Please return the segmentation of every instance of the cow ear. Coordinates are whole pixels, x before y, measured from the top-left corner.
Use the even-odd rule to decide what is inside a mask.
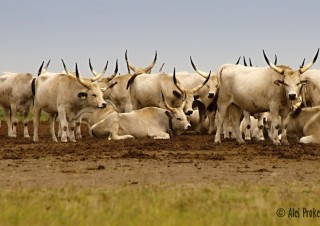
[[[178,92],[174,90],[173,93],[174,96],[178,98],[181,98],[182,95]]]
[[[281,80],[276,80],[275,79],[274,84],[280,86],[284,84],[285,83]]]
[[[83,100],[84,99],[86,99],[88,94],[84,92],[80,92],[79,94],[78,92],[78,97]]]
[[[172,117],[173,117],[171,112],[169,111],[165,111],[165,113],[170,120]]]
[[[199,99],[200,96],[198,95],[194,95],[194,99],[196,100]]]

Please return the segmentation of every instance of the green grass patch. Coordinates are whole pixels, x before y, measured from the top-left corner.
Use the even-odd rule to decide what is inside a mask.
[[[320,190],[318,186],[306,186],[294,184],[285,184],[276,187],[270,186],[251,186],[244,184],[227,186],[215,185],[178,185],[148,186],[136,185],[103,189],[79,189],[71,187],[67,187],[60,189],[28,189],[0,190],[0,225],[123,225],[255,225],[312,225],[319,223],[319,219],[301,218],[290,218],[286,216],[281,218],[276,215],[276,210],[281,207],[287,210],[291,207],[298,208],[320,208],[319,204]]]

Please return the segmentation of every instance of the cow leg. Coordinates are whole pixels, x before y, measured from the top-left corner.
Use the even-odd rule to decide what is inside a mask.
[[[263,134],[264,124],[263,114],[259,113],[257,119],[258,117],[258,130],[259,128],[258,136],[258,140],[262,141],[266,140],[265,139]]]
[[[11,111],[10,107],[8,108],[3,106],[4,115],[5,119],[7,125],[8,137],[12,137],[12,131],[11,116]]]
[[[28,115],[29,117],[29,111],[30,107],[29,105],[24,107],[22,112],[23,116],[24,133],[24,138],[30,138],[29,132],[28,129],[29,120]]]
[[[12,104],[11,107],[11,120],[12,132],[11,137],[17,137],[16,126],[17,128],[17,106],[14,104]]]
[[[199,122],[195,129],[195,132],[199,133],[201,130],[201,129],[203,126],[205,119],[206,115],[204,114],[206,113],[205,110],[206,110],[204,104],[200,102],[198,102],[199,119]]]
[[[60,122],[62,131],[61,136],[61,140],[62,142],[66,142],[68,141],[67,136],[68,138],[68,123],[65,110],[62,108],[58,109],[58,115]]]
[[[75,142],[76,142],[75,136],[75,132],[76,120],[71,120],[73,121],[69,122],[69,131],[68,136],[70,141]]]
[[[217,130],[215,136],[215,138],[214,143],[217,144],[221,144],[221,131],[224,120],[228,109],[228,105],[230,104],[222,104],[219,109],[218,112],[217,117],[218,115]]]
[[[245,140],[251,140],[251,124],[250,113],[246,111],[243,110],[244,117],[245,121],[246,128],[245,135]]]
[[[212,133],[214,130],[214,126],[216,114],[216,111],[209,111],[208,115],[209,123],[208,134],[212,134]]]
[[[278,133],[280,128],[280,124],[279,111],[278,109],[274,110],[273,108],[273,111],[270,104],[271,125],[272,131],[272,139],[274,144],[276,145],[280,145],[280,143]]]
[[[55,132],[55,120],[56,122],[55,118],[56,120],[55,114],[49,114],[48,118],[50,131],[52,138],[52,139],[54,142],[58,142]]]
[[[152,136],[153,139],[170,139],[170,135],[167,133],[164,132],[156,136]]]
[[[235,136],[238,144],[242,144],[245,143],[242,137],[242,135],[240,131],[240,121],[242,110],[242,109],[237,106],[233,105],[232,108],[232,126],[234,133],[235,131]],[[249,116],[250,118],[250,115]]]
[[[34,108],[34,112],[33,125],[34,129],[33,136],[33,140],[34,142],[38,142],[39,140],[38,134],[39,124],[40,119],[41,109],[35,105]]]
[[[80,117],[76,122],[76,139],[81,139],[82,138],[81,129],[82,117]]]
[[[288,121],[290,116],[286,116],[288,117],[281,117],[281,144],[288,145],[289,145],[289,143],[287,137],[287,133],[286,128],[287,130]]]

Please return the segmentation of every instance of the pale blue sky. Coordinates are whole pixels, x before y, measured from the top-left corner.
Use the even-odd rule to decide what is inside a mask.
[[[320,1],[276,0],[261,1],[245,0],[225,0],[221,1],[207,0],[188,1],[178,0],[154,0],[119,0],[115,1],[91,0],[33,0],[23,1],[11,0],[6,1],[2,0],[0,4],[0,71],[29,72],[36,74],[42,60],[52,59],[50,71],[62,71],[60,59],[64,58],[70,70],[74,68],[74,63],[78,62],[80,71],[84,76],[89,74],[88,60],[90,56],[96,71],[101,71],[107,59],[109,62],[108,75],[113,71],[115,60],[119,59],[121,73],[125,72],[124,53],[127,48],[132,63],[138,66],[147,66],[153,59],[155,50],[158,50],[158,62],[155,68],[156,72],[164,61],[166,64],[164,70],[171,73],[175,66],[178,71],[193,71],[188,58],[191,54],[198,68],[205,70],[216,70],[222,63],[234,63],[240,55],[250,56],[255,65],[266,66],[261,52],[264,48],[271,61],[277,53],[279,63],[297,67],[305,56],[309,62],[314,56],[320,44]],[[313,67],[320,68],[320,61]]]

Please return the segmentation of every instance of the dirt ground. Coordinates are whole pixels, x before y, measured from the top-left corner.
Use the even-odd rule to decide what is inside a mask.
[[[6,128],[3,122],[0,132],[0,188],[57,188],[67,185],[82,187],[102,187],[137,184],[150,185],[215,183],[222,184],[233,184],[243,182],[251,184],[263,184],[272,185],[282,182],[293,182],[298,181],[306,184],[320,182],[320,145],[303,145],[291,140],[290,146],[273,146],[271,141],[259,142],[248,142],[243,145],[237,145],[234,140],[222,140],[222,145],[218,146],[214,145],[212,135],[189,135],[177,136],[170,140],[153,140],[149,139],[114,141],[92,138],[88,134],[87,129],[83,127],[83,139],[75,143],[53,143],[50,136],[47,122],[42,122],[40,129],[40,143],[33,143],[31,139],[22,138],[22,125],[18,126],[18,138],[8,138]],[[29,130],[32,135],[32,124]]]

